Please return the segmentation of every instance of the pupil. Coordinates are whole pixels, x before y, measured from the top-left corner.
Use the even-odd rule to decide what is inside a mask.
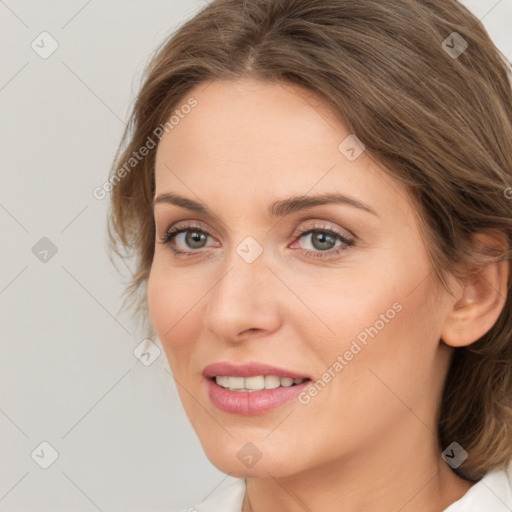
[[[333,237],[325,233],[321,232],[316,232],[313,237],[313,244],[316,248],[321,250],[324,249],[328,249],[332,248],[332,242],[334,241]],[[315,243],[319,241],[319,246]],[[327,243],[327,247],[323,244]]]
[[[197,248],[201,247],[200,242],[201,244],[201,239],[205,239],[205,234],[191,231],[187,233],[186,238],[186,242],[190,247]],[[199,246],[194,244],[199,243]]]

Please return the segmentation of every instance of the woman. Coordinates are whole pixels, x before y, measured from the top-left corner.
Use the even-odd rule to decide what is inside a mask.
[[[210,4],[173,34],[152,59],[113,169],[110,225],[112,249],[122,256],[127,248],[138,261],[128,292],[151,333],[161,340],[187,414],[211,463],[237,480],[191,510],[232,512],[290,511],[498,511],[512,508],[512,324],[509,263],[512,232],[512,93],[506,63],[477,19],[455,0],[219,0]]]

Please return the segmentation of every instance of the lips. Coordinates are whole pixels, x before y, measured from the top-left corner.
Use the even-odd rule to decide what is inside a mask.
[[[206,366],[202,373],[205,378],[206,393],[214,406],[227,413],[242,415],[253,415],[264,414],[276,408],[291,402],[311,383],[311,378],[307,375],[286,369],[260,363],[248,363],[237,365],[226,362],[220,362]],[[264,380],[265,388],[260,389]]]
[[[239,377],[272,376],[276,376],[280,378],[303,379],[311,379],[311,376],[275,366],[254,362],[237,365],[227,362],[218,362],[207,366],[204,368],[202,373],[204,377],[211,379],[218,376]]]
[[[294,402],[297,397],[307,386],[311,385],[311,381],[307,380],[297,385],[257,391],[244,391],[240,390],[232,391],[216,384],[213,378],[206,378],[204,382],[206,395],[214,406],[225,413],[248,416],[265,414],[277,408]]]

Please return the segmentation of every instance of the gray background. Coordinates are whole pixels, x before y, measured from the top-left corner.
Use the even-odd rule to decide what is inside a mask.
[[[141,72],[153,50],[173,30],[206,3],[202,0],[132,0],[0,1],[0,76],[1,154],[0,222],[1,234],[0,317],[2,348],[0,375],[0,420],[1,426],[0,511],[170,511],[197,504],[218,487],[231,481],[208,462],[182,409],[163,352],[150,366],[144,366],[132,353],[145,337],[127,316],[119,313],[122,282],[107,259],[105,227],[107,200],[95,200],[91,191],[106,180],[115,149],[140,83]],[[484,22],[498,47],[512,60],[512,0],[469,0],[464,2]],[[40,42],[44,30],[60,45],[54,53],[44,60],[30,45],[34,42],[48,51],[51,41]],[[51,449],[41,443],[48,442],[59,455],[46,470],[40,466],[50,461]],[[58,251],[51,253],[45,236]]]

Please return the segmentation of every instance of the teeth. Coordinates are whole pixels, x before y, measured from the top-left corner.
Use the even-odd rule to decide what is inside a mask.
[[[265,388],[265,377],[261,376],[253,376],[255,377],[241,378],[241,379],[244,384],[243,386],[245,389],[252,390],[260,390]],[[230,388],[231,390],[231,385]]]
[[[280,380],[281,386],[286,387],[292,386],[294,382],[293,378],[281,378]]]
[[[280,378],[276,376],[265,376],[265,389],[274,389],[280,387],[281,383],[280,382]]]
[[[298,378],[281,377],[270,375],[265,376],[238,377],[224,376],[216,376],[215,379],[216,384],[231,391],[252,392],[267,389],[274,389],[278,387],[288,387],[302,383],[306,379]]]

